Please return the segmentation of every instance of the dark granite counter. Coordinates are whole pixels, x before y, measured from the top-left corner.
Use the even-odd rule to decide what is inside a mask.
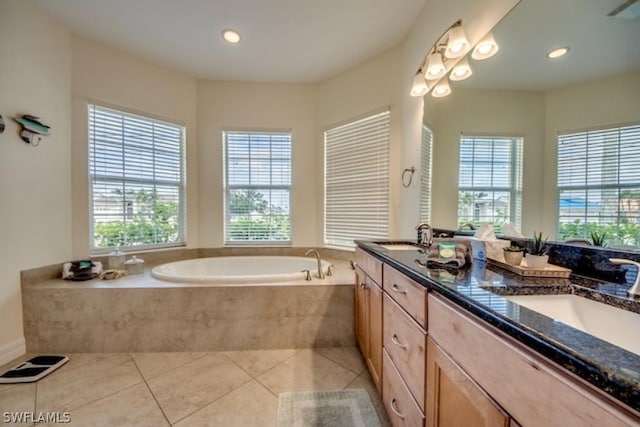
[[[390,250],[369,241],[356,241],[358,246],[423,285],[433,290],[532,349],[634,409],[640,412],[640,355],[628,351],[505,299],[501,295],[566,294],[575,294],[640,313],[640,301],[627,298],[625,293],[629,285],[608,283],[576,276],[566,279],[524,278],[476,259],[468,268],[457,270],[445,268],[428,268],[424,265],[425,255],[417,250]]]

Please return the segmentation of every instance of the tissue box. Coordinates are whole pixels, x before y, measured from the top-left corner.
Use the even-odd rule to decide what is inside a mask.
[[[511,245],[511,240],[494,240],[488,241],[473,237],[469,237],[471,245],[473,258],[484,261],[488,258],[499,260],[504,260],[503,249]]]

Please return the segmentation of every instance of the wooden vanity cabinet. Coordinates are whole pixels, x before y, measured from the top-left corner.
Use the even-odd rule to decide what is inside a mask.
[[[356,252],[355,297],[355,333],[357,341],[377,390],[382,394],[382,372],[383,306],[382,289],[380,285],[382,281],[382,263],[358,248]]]

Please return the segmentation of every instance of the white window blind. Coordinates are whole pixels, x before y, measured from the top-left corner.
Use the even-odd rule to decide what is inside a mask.
[[[561,240],[572,237],[591,238],[591,232],[606,233],[606,242],[629,245],[640,245],[640,124],[569,133],[558,135],[557,169],[558,201],[558,235]]]
[[[184,243],[183,221],[184,203],[184,127],[178,125],[95,105],[89,105],[89,165],[91,197],[91,247],[93,251],[118,246],[139,248],[169,246]]]
[[[487,223],[492,224],[497,231],[501,231],[503,225],[510,222],[519,228],[521,221],[522,163],[522,137],[481,136],[461,135],[460,145],[458,211],[458,225],[469,222],[477,226]]]
[[[325,151],[325,231],[325,243],[330,246],[353,247],[355,239],[386,239],[388,234],[389,196],[389,140],[390,113],[389,110],[324,131]]]
[[[422,127],[421,152],[421,164],[420,187],[420,222],[431,222],[431,178],[432,156],[433,134],[431,130],[427,126],[423,125]]]
[[[280,132],[242,132],[228,131],[224,133],[225,167],[225,244],[287,244],[291,242],[290,197],[291,187],[291,134]]]

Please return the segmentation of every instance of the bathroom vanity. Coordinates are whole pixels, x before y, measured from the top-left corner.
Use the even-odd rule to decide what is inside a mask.
[[[508,295],[537,293],[556,294],[623,293],[616,286],[582,278],[560,279],[524,279],[475,259],[471,268],[461,270],[433,269],[424,267],[424,254],[415,248],[358,241],[356,253],[356,334],[370,371],[382,396],[388,414],[394,426],[510,426],[519,425],[554,426],[619,426],[640,424],[640,355],[614,345],[504,298]],[[603,295],[600,300],[609,298],[624,300],[627,309],[640,311],[640,304],[620,297]]]

